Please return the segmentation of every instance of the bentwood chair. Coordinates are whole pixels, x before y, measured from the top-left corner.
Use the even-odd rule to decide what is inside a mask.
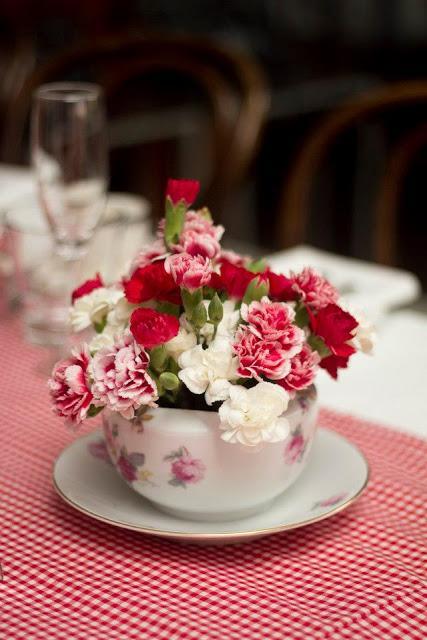
[[[30,74],[19,93],[9,106],[2,148],[2,159],[6,162],[18,162],[23,160],[32,93],[36,87],[47,82],[68,80],[95,81],[104,87],[111,130],[112,174],[134,180],[129,190],[136,191],[135,183],[153,203],[155,209],[160,202],[166,178],[182,171],[176,158],[176,138],[192,124],[195,112],[188,105],[201,99],[205,116],[202,122],[208,121],[208,138],[203,147],[205,156],[210,157],[210,177],[203,176],[203,184],[208,185],[203,195],[210,206],[214,206],[217,220],[228,196],[241,182],[255,153],[269,104],[269,94],[262,70],[250,56],[194,37],[151,34],[147,35],[126,35],[103,37],[69,50],[53,58]],[[175,107],[181,100],[186,105],[187,111]],[[123,159],[127,153],[132,160],[123,166]],[[151,156],[147,155],[147,147],[156,149]]]
[[[314,182],[328,151],[342,134],[353,127],[389,112],[393,109],[417,105],[427,101],[427,81],[420,80],[389,84],[363,93],[325,117],[304,142],[286,182],[280,200],[278,233],[282,247],[287,247],[302,243],[306,240],[308,223],[310,218],[310,205]],[[414,130],[401,136],[388,153],[372,208],[372,257],[378,262],[386,264],[395,264],[397,249],[397,219],[399,200],[407,174],[416,154],[427,142],[427,125],[418,125]]]

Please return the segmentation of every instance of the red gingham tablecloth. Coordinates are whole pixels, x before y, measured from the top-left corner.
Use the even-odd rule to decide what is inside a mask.
[[[38,640],[151,639],[321,640],[326,639],[424,640],[427,636],[426,605],[426,525],[427,443],[410,436],[350,417],[323,410],[320,423],[349,437],[365,452],[373,473],[366,493],[343,513],[320,523],[237,546],[201,547],[174,543],[115,528],[92,520],[61,502],[51,487],[52,462],[73,437],[49,411],[45,379],[35,372],[42,352],[24,344],[15,323],[0,322],[0,489],[0,547],[3,578],[0,584],[0,639]]]

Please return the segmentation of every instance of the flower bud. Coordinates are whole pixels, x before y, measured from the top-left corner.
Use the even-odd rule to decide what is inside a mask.
[[[214,324],[220,323],[223,317],[223,306],[219,297],[217,293],[215,293],[209,304],[208,308],[209,318]]]
[[[159,380],[164,389],[169,390],[167,391],[172,391],[176,390],[179,386],[180,382],[179,378],[172,372],[164,372],[160,375]]]
[[[191,318],[191,322],[196,329],[199,329],[203,327],[207,321],[207,312],[205,306],[203,302],[199,302],[192,312]]]
[[[258,276],[251,280],[246,290],[243,300],[244,303],[249,304],[254,301],[260,301],[264,296],[268,295],[269,289],[269,283]]]
[[[254,273],[262,273],[266,270],[267,266],[265,259],[261,258],[258,259],[253,261],[247,266],[248,270]]]
[[[154,370],[161,371],[165,366],[168,356],[168,354],[165,349],[164,345],[161,345],[152,349],[150,353],[150,362],[151,366]]]

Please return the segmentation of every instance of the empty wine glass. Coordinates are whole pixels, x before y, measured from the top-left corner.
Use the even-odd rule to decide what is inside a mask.
[[[32,162],[37,184],[40,204],[54,240],[54,253],[47,258],[42,270],[45,275],[48,289],[50,274],[55,273],[55,281],[64,283],[55,299],[58,312],[62,311],[66,319],[72,289],[76,286],[80,261],[86,252],[88,244],[103,213],[106,201],[108,171],[105,111],[102,89],[95,84],[67,82],[42,85],[35,92],[32,112],[31,131]]]
[[[68,82],[42,85],[35,93],[32,117],[32,160],[38,186],[40,202],[55,240],[57,254],[68,260],[76,260],[85,253],[87,245],[104,210],[107,186],[107,153],[105,115],[102,90],[98,85]]]

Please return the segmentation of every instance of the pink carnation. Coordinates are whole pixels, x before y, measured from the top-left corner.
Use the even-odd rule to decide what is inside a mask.
[[[305,268],[299,273],[293,276],[293,288],[305,303],[315,309],[320,309],[330,304],[336,303],[339,297],[338,291],[322,276],[318,272],[311,268]]]
[[[284,349],[279,341],[272,341],[262,340],[252,332],[248,326],[241,326],[236,335],[236,342],[233,347],[234,352],[238,357],[239,362],[238,373],[244,377],[253,377],[259,381],[262,375],[271,380],[279,380],[283,378],[290,372],[291,362],[288,351]]]
[[[237,253],[232,250],[222,250],[220,258],[235,266],[247,268],[251,261],[251,257],[246,255],[241,255]]]
[[[190,210],[186,214],[184,226],[180,235],[180,241],[172,248],[176,251],[189,253],[191,255],[202,255],[211,258],[217,257],[221,251],[220,240],[224,232],[224,228],[220,225],[216,226],[209,219],[197,212]]]
[[[143,268],[150,264],[155,260],[166,255],[167,251],[165,247],[164,240],[158,237],[149,247],[146,247],[138,253],[131,264],[130,273],[131,275],[135,270],[139,268]]]
[[[53,370],[52,375],[48,382],[49,391],[55,413],[60,416],[66,418],[67,423],[73,425],[78,425],[85,419],[93,398],[88,377],[88,369],[90,358],[87,345],[83,345],[79,348],[73,349],[71,357],[60,361],[56,364]]]
[[[145,350],[137,344],[130,332],[117,338],[113,346],[100,349],[93,358],[92,370],[94,379],[93,394],[96,404],[100,406],[106,406],[113,411],[119,412],[124,418],[133,419],[136,410],[145,405],[156,406],[154,402],[158,397],[156,385],[147,372],[149,357]]]
[[[168,257],[165,262],[165,272],[171,274],[176,284],[192,291],[209,284],[212,272],[212,266],[209,258],[201,255],[193,256],[187,253],[174,254]]]
[[[319,354],[315,351],[311,350],[308,345],[305,344],[301,352],[292,358],[291,363],[291,369],[288,375],[283,380],[279,380],[278,383],[288,391],[298,391],[308,387],[312,384],[315,378],[320,360]]]
[[[205,471],[205,466],[202,461],[191,457],[188,453],[185,453],[171,464],[171,472],[175,478],[184,483],[196,483],[203,479]]]
[[[194,256],[201,255],[205,257],[214,258],[218,257],[221,252],[220,240],[224,232],[224,228],[219,225],[215,226],[211,220],[195,211],[191,210],[186,212],[184,225],[177,243],[171,245],[171,250],[175,253],[187,253]],[[157,234],[159,239],[163,241],[164,236],[165,220],[160,221]]]
[[[243,305],[241,313],[243,318],[249,325],[249,330],[257,336],[260,340],[271,342],[279,342],[283,350],[286,351],[289,358],[300,352],[305,341],[305,335],[303,330],[298,327],[293,323],[295,316],[294,310],[288,304],[279,302],[271,302],[267,300],[261,301],[254,301],[249,306]]]

